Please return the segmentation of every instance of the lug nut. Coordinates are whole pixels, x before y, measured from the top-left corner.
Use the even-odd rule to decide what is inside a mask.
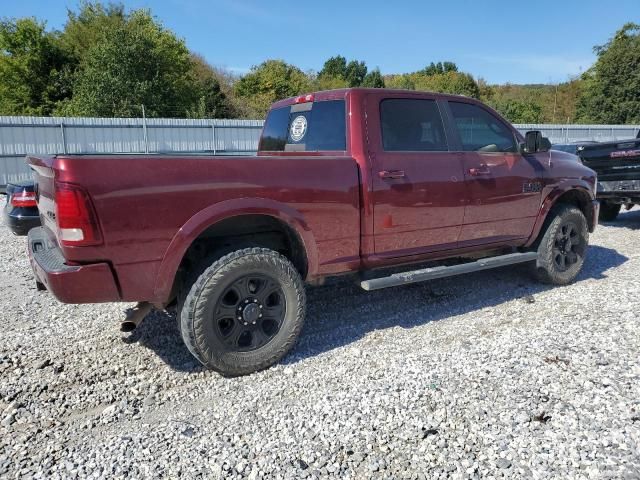
[[[262,309],[263,307],[263,305],[259,305],[259,308]]]
[[[245,304],[248,304],[249,302],[249,301],[247,298],[245,301]]]
[[[255,320],[254,322],[252,322],[253,325],[257,325],[256,324]]]
[[[262,314],[259,314],[259,318],[263,317],[262,316]]]
[[[247,325],[249,324],[246,322],[244,322],[245,327]]]
[[[253,302],[256,303],[259,301],[256,299],[254,299]]]

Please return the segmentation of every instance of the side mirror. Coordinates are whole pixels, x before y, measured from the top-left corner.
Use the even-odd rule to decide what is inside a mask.
[[[551,150],[551,143],[547,137],[543,137],[541,131],[528,131],[525,135],[525,141],[523,145],[523,153],[530,153],[545,152]]]

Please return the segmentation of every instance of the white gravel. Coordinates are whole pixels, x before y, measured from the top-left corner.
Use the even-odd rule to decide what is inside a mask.
[[[311,290],[308,321],[299,345],[282,363],[266,371],[232,380],[204,370],[193,360],[179,338],[174,313],[153,313],[130,338],[117,330],[125,304],[62,305],[45,292],[36,292],[26,257],[24,238],[13,237],[0,225],[0,478],[140,478],[144,477],[261,478],[583,478],[640,479],[640,209],[622,214],[617,222],[599,228],[593,236],[585,268],[576,284],[554,289],[533,282],[521,266],[371,293],[345,283]]]

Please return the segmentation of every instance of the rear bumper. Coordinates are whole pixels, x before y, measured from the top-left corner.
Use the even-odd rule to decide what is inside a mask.
[[[45,285],[48,290],[59,300],[64,303],[96,303],[120,301],[120,296],[113,273],[109,265],[105,262],[74,266],[67,265],[60,249],[56,243],[50,239],[43,227],[37,227],[28,232],[28,252],[31,265],[36,279]]]
[[[33,228],[37,227],[41,224],[39,215],[34,216],[14,215],[10,213],[6,213],[5,217],[7,225],[14,234],[21,236],[27,235],[29,231]]]

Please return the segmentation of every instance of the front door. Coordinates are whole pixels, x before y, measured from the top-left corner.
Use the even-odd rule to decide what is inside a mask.
[[[455,248],[463,219],[466,196],[462,159],[458,154],[449,151],[448,144],[438,102],[423,95],[419,98],[404,94],[382,98],[373,94],[367,99],[367,122],[370,160],[373,168],[374,230],[375,254],[384,257],[399,257]]]
[[[462,102],[448,101],[454,129],[457,133],[469,199],[464,215],[464,219],[458,246],[463,247],[486,243],[506,242],[530,237],[540,208],[543,182],[543,169],[535,155],[520,155],[514,131],[498,117],[480,105]]]

